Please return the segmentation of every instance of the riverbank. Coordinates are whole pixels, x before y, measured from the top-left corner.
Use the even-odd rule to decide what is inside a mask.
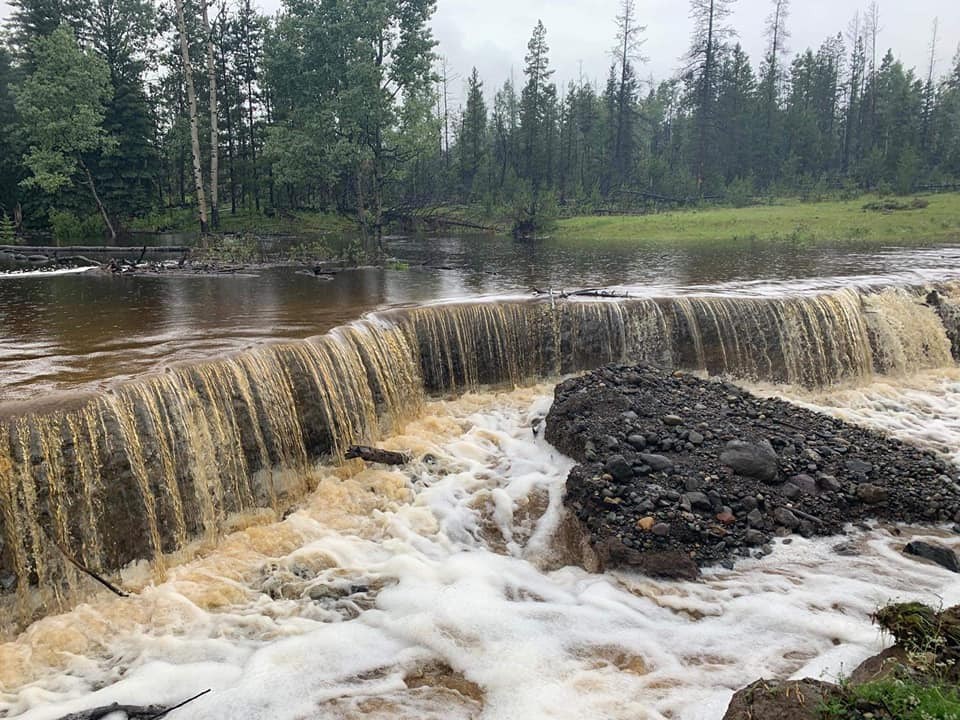
[[[310,211],[297,211],[277,212],[270,215],[260,212],[243,210],[233,213],[228,210],[221,213],[218,233],[235,234],[249,233],[259,235],[334,235],[356,233],[357,225],[354,219],[339,214]],[[130,229],[137,232],[166,233],[197,233],[197,212],[192,208],[177,208],[163,211],[156,211],[131,223]]]
[[[960,193],[946,193],[904,198],[864,195],[853,200],[806,202],[793,198],[780,198],[748,207],[711,206],[639,215],[591,214],[564,216],[569,207],[545,234],[560,241],[593,242],[604,241],[659,244],[703,244],[750,242],[783,245],[852,245],[903,244],[960,241]],[[244,210],[222,213],[220,226],[211,237],[290,238],[320,239],[332,250],[341,251],[361,235],[355,216],[303,210],[266,213]],[[461,235],[466,234],[509,235],[513,224],[511,208],[453,204],[415,210],[390,212],[385,217],[387,234]],[[172,238],[178,243],[200,242],[195,213],[190,207],[156,211],[129,223],[133,246],[152,235]],[[60,238],[61,244],[96,242],[97,237]]]
[[[739,557],[766,555],[774,538],[798,534],[805,537],[843,535],[846,525],[872,520],[927,524],[960,523],[959,470],[933,453],[869,430],[774,399],[760,399],[734,385],[664,371],[648,366],[608,366],[558,385],[555,402],[547,418],[546,439],[578,463],[567,479],[565,503],[585,533],[590,546],[583,562],[588,569],[632,567],[653,576],[694,579],[703,565],[730,564]],[[951,549],[943,548],[943,566],[960,573],[960,563]],[[914,554],[936,558],[939,551],[916,546]],[[837,552],[851,551],[838,540]]]
[[[960,656],[960,605],[941,611],[918,602],[889,605],[872,614],[873,621],[896,641],[895,645],[866,660],[849,675],[836,684],[813,678],[797,680],[759,680],[736,693],[723,720],[928,720],[935,718],[949,719],[960,716],[960,668],[956,665]]]
[[[960,241],[960,193],[948,193],[917,198],[899,198],[879,200],[874,196],[864,196],[855,200],[806,203],[795,200],[779,200],[767,205],[738,208],[719,207],[634,216],[584,216],[560,220],[552,236],[569,241],[615,241],[653,243],[703,243],[750,242],[790,245],[849,245],[906,244]]]

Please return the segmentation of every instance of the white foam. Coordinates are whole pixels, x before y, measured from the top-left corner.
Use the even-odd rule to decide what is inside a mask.
[[[7,279],[15,279],[44,277],[79,274],[91,271],[98,268],[90,266],[89,267],[69,268],[65,268],[53,270],[30,270],[18,271],[0,272],[0,280]]]
[[[234,534],[209,556],[175,569],[167,582],[128,600],[106,599],[36,624],[19,641],[0,647],[0,715],[45,720],[108,702],[174,703],[210,687],[213,692],[169,716],[173,720],[222,720],[367,717],[398,718],[670,718],[718,720],[734,690],[760,677],[835,676],[883,648],[885,642],[868,615],[889,599],[960,603],[960,577],[902,556],[904,539],[880,529],[855,536],[863,554],[844,558],[830,550],[836,540],[794,540],[764,559],[743,561],[733,570],[709,570],[700,584],[655,581],[628,573],[593,575],[573,566],[549,570],[550,537],[560,522],[563,485],[571,464],[530,430],[550,405],[549,387],[431,404],[425,417],[385,445],[434,455],[435,462],[418,462],[405,471],[320,472],[317,494],[284,522]],[[482,689],[482,705],[437,686],[408,689],[404,676],[430,662],[445,664]]]

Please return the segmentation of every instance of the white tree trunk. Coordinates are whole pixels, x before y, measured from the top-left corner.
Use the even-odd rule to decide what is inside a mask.
[[[216,72],[213,33],[209,22],[208,3],[204,1],[203,8],[203,17],[204,31],[207,37],[207,69],[209,82],[210,128],[210,151],[211,155],[210,168],[210,188],[211,224],[214,229],[219,228],[219,140],[218,117],[217,80]]]
[[[193,80],[184,10],[183,0],[175,0],[178,22],[183,70],[186,87],[189,111],[195,187],[201,232],[206,235],[209,227],[202,171],[202,163],[200,150],[196,92]]]

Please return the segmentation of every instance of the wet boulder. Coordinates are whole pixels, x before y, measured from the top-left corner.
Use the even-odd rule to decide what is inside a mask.
[[[955,573],[960,573],[960,559],[955,551],[943,545],[921,541],[913,541],[906,545],[904,552],[905,554],[924,559],[932,562],[943,567],[948,570]]]
[[[773,680],[760,680],[735,693],[723,720],[822,720],[822,708],[841,695],[842,691],[835,685],[811,679],[785,681]]]
[[[777,453],[769,442],[752,443],[736,440],[729,442],[720,456],[721,463],[730,468],[739,475],[760,480],[767,483],[774,483],[778,476],[778,460]]]

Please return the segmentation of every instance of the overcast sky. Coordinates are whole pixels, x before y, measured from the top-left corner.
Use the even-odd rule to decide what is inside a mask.
[[[555,79],[561,86],[578,77],[581,62],[585,79],[605,81],[609,66],[619,0],[439,0],[433,27],[439,43],[438,53],[447,56],[453,71],[465,78],[473,66],[477,67],[489,90],[499,86],[512,70],[520,78],[527,41],[538,18],[547,26],[551,63],[556,71]],[[908,66],[916,66],[924,75],[929,61],[929,45],[934,17],[939,19],[937,73],[946,73],[960,41],[960,2],[956,0],[915,0],[897,3],[880,1],[881,47],[893,49]],[[661,80],[674,74],[688,45],[691,27],[686,0],[638,0],[641,22],[647,26],[645,52],[650,61],[640,69],[641,77]],[[793,0],[788,26],[792,36],[787,44],[791,54],[811,46],[815,48],[828,36],[843,31],[857,10],[865,7],[868,0]],[[771,4],[771,0],[738,0],[732,20],[740,42],[756,62],[765,49],[764,26]]]
[[[513,72],[520,82],[527,42],[538,19],[542,19],[547,28],[554,79],[562,87],[579,76],[581,64],[585,79],[604,81],[609,66],[619,0],[438,0],[438,9],[433,22],[439,53],[449,59],[450,74],[459,76],[451,90],[459,96],[463,82],[473,66],[477,66],[489,96]],[[933,19],[939,19],[937,74],[946,73],[960,42],[960,0],[912,0],[908,2],[880,1],[882,49],[892,48],[907,66],[917,67],[921,75],[926,73]],[[640,68],[640,77],[661,80],[674,74],[688,45],[691,29],[687,0],[637,0],[641,23],[647,25],[644,53],[650,61]],[[817,46],[828,36],[843,31],[858,9],[864,9],[869,0],[793,0],[788,26],[792,36],[787,43],[791,53]],[[737,0],[732,21],[740,42],[756,62],[765,49],[764,26],[772,0]],[[257,0],[264,12],[273,13],[281,6],[281,0]],[[0,1],[0,14],[7,15],[7,6]]]

